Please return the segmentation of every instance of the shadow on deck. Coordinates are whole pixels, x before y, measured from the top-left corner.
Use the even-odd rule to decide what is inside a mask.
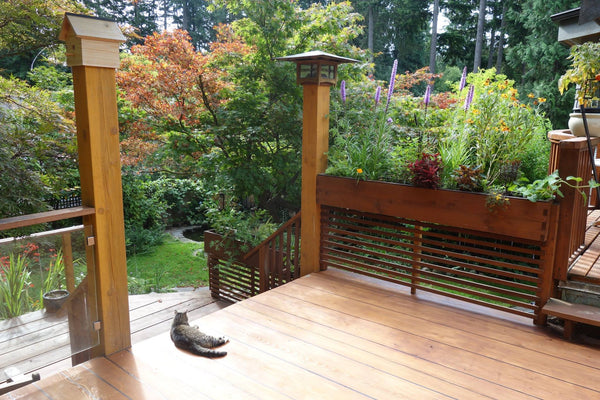
[[[530,319],[482,308],[419,291],[412,297],[408,290],[382,281],[333,269],[324,272],[312,274],[193,321],[205,332],[230,336],[231,342],[224,347],[229,353],[225,358],[211,360],[190,355],[174,348],[167,331],[136,344],[130,349],[105,357],[95,359],[13,392],[8,398],[81,399],[91,397],[101,398],[170,399],[195,398],[224,399],[336,398],[435,399],[449,398],[472,399],[490,398],[507,399],[531,399],[600,398],[600,349],[565,341],[549,329],[533,326]]]

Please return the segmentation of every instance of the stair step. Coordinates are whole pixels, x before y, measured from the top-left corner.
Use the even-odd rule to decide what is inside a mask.
[[[541,311],[543,314],[550,315],[563,319],[565,322],[564,333],[565,337],[571,339],[572,335],[572,326],[573,322],[582,323],[595,326],[600,326],[600,308],[598,307],[588,305],[571,303],[551,297]]]

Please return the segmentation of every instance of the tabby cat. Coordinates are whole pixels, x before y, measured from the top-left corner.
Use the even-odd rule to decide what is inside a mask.
[[[171,327],[170,336],[176,347],[190,352],[197,355],[212,358],[227,356],[227,352],[214,350],[212,349],[226,344],[229,340],[225,337],[215,337],[202,333],[197,326],[190,326],[188,321],[187,312],[179,312],[175,311],[175,316]]]

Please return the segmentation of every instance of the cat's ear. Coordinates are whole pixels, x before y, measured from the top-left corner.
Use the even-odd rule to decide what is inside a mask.
[[[178,311],[176,310],[174,310],[174,314],[177,315],[178,313]]]

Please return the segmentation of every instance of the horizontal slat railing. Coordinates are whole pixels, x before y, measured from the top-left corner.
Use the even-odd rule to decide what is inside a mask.
[[[401,218],[332,207],[322,206],[322,233],[321,264],[324,268],[335,267],[379,278],[417,289],[427,291],[524,316],[531,317],[538,314],[540,305],[540,291],[545,279],[548,268],[545,262],[546,250],[541,242],[500,236],[489,233],[409,220]]]
[[[212,232],[205,232],[205,250],[207,254],[211,293],[214,297],[236,302],[253,296],[288,282],[300,276],[300,228],[301,218],[299,212],[259,245],[244,254],[238,254],[240,244],[235,244]]]

